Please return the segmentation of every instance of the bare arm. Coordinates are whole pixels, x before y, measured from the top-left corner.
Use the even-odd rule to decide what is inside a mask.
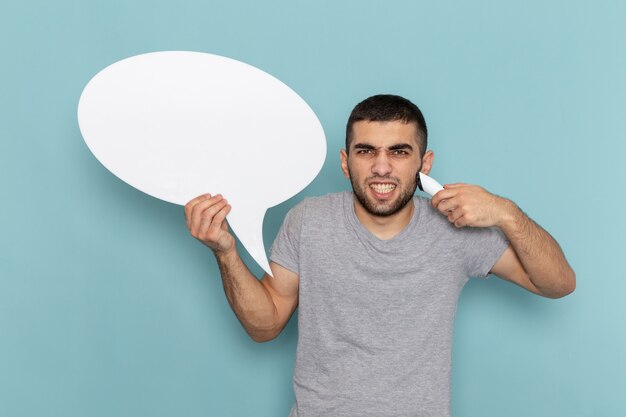
[[[433,197],[432,204],[457,227],[487,227],[496,226],[501,229],[511,244],[494,266],[491,272],[505,279],[515,283],[537,294],[552,298],[562,297],[575,290],[575,274],[569,265],[560,247],[550,234],[523,213],[512,201],[492,194],[480,187],[466,184],[450,184]]]
[[[226,296],[232,309],[248,334],[257,342],[268,341],[278,336],[290,318],[298,303],[298,290],[299,280],[297,275],[275,263],[270,264],[274,277],[266,275],[261,282],[248,270],[237,252],[233,237],[230,233],[225,219],[231,207],[221,195],[212,196],[207,193],[192,200],[185,207],[187,226],[194,237],[212,249],[218,263]]]
[[[562,297],[574,291],[575,287],[575,273],[569,265],[559,245],[549,233],[527,216],[512,201],[506,200],[503,205],[507,206],[503,220],[499,226],[510,242],[512,248],[511,253],[506,253],[496,262],[491,272],[503,278],[511,281],[541,295],[552,298]],[[523,267],[523,272],[519,271],[518,263]]]

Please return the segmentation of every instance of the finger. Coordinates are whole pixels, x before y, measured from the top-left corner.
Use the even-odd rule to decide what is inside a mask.
[[[440,203],[443,200],[449,199],[453,197],[457,194],[457,190],[449,190],[445,189],[440,191],[439,191],[432,197],[431,202],[432,206],[436,208]]]
[[[469,185],[465,183],[453,183],[451,184],[446,184],[444,185],[444,189],[453,189],[463,187]]]
[[[197,216],[200,220],[200,222],[206,222],[207,220],[212,221],[213,218],[227,203],[226,199],[220,198],[215,200],[210,204],[204,207],[203,211],[198,211]]]
[[[216,222],[215,216],[227,205],[225,202],[221,201],[220,202],[208,209],[203,213],[203,217],[198,228],[197,234],[195,236],[199,239],[203,241],[207,240],[211,241],[216,240],[219,235],[216,231],[215,227],[216,223],[219,230],[219,227],[224,220]]]
[[[460,228],[467,226],[467,222],[465,216],[461,216],[461,217],[456,220],[455,219],[454,225],[455,227]]]
[[[223,208],[229,203],[225,200],[227,199],[222,199],[210,207],[206,208],[200,215],[200,223],[207,223],[205,222],[213,223],[215,215]]]
[[[218,232],[215,229],[227,230],[226,224],[225,219],[227,215],[231,210],[231,206],[227,203],[220,211],[216,213],[211,224],[209,228],[209,232]]]
[[[225,219],[222,223],[222,229],[225,231],[229,231],[229,224],[227,219]],[[230,204],[226,207],[228,207],[228,211],[226,214],[226,216],[230,213],[232,206],[231,207]]]
[[[210,198],[211,198],[211,194],[209,193],[205,193],[194,198],[188,202],[185,206],[185,208],[190,210],[197,204]]]
[[[196,197],[188,202],[184,207],[185,216],[187,220],[188,224],[191,216],[191,213],[194,206],[202,201],[209,199],[211,196],[211,194],[207,193]]]
[[[460,203],[459,204],[458,198],[451,198],[441,201],[436,207],[441,213],[446,215],[451,212],[458,208]]]
[[[225,219],[220,214],[228,205],[227,200],[222,200],[203,213],[204,218],[203,218],[198,231],[198,239],[205,241],[216,242],[220,234],[220,230]]]
[[[224,198],[219,194],[200,202],[195,205],[192,210],[190,218],[190,230],[197,230],[197,229],[202,221],[203,212],[219,202]]]
[[[465,214],[463,210],[459,209],[457,209],[450,212],[449,213],[447,217],[450,222],[456,224],[457,221],[464,217]]]
[[[198,227],[200,223],[201,219],[201,213],[207,208],[214,204],[217,200],[217,196],[213,196],[197,202],[189,209],[188,222],[188,228],[192,231]]]
[[[448,221],[458,228],[463,227],[467,224],[465,214],[462,210],[458,209],[449,213],[447,216]]]

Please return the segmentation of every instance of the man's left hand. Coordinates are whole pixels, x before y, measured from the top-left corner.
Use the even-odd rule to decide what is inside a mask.
[[[510,212],[512,202],[506,199],[490,193],[482,187],[474,185],[460,183],[444,185],[444,189],[435,194],[431,201],[432,206],[448,218],[449,221],[459,228],[467,226],[474,227],[483,227],[500,226]]]

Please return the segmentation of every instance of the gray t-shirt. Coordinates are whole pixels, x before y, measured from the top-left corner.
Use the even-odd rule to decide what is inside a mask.
[[[290,210],[272,248],[270,259],[299,275],[298,342],[293,381],[295,401],[290,417],[392,417],[445,417],[450,415],[450,377],[453,324],[459,294],[469,277],[485,277],[509,244],[498,229],[486,228],[456,228],[443,216],[431,207],[429,199],[414,197],[415,209],[410,224],[391,240],[381,240],[366,229],[355,216],[352,192],[344,192],[305,200]]]

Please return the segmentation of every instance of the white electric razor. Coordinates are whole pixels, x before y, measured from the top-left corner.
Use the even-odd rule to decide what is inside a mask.
[[[418,171],[416,178],[418,188],[422,191],[427,193],[432,196],[439,191],[444,189],[442,185],[432,178]]]

